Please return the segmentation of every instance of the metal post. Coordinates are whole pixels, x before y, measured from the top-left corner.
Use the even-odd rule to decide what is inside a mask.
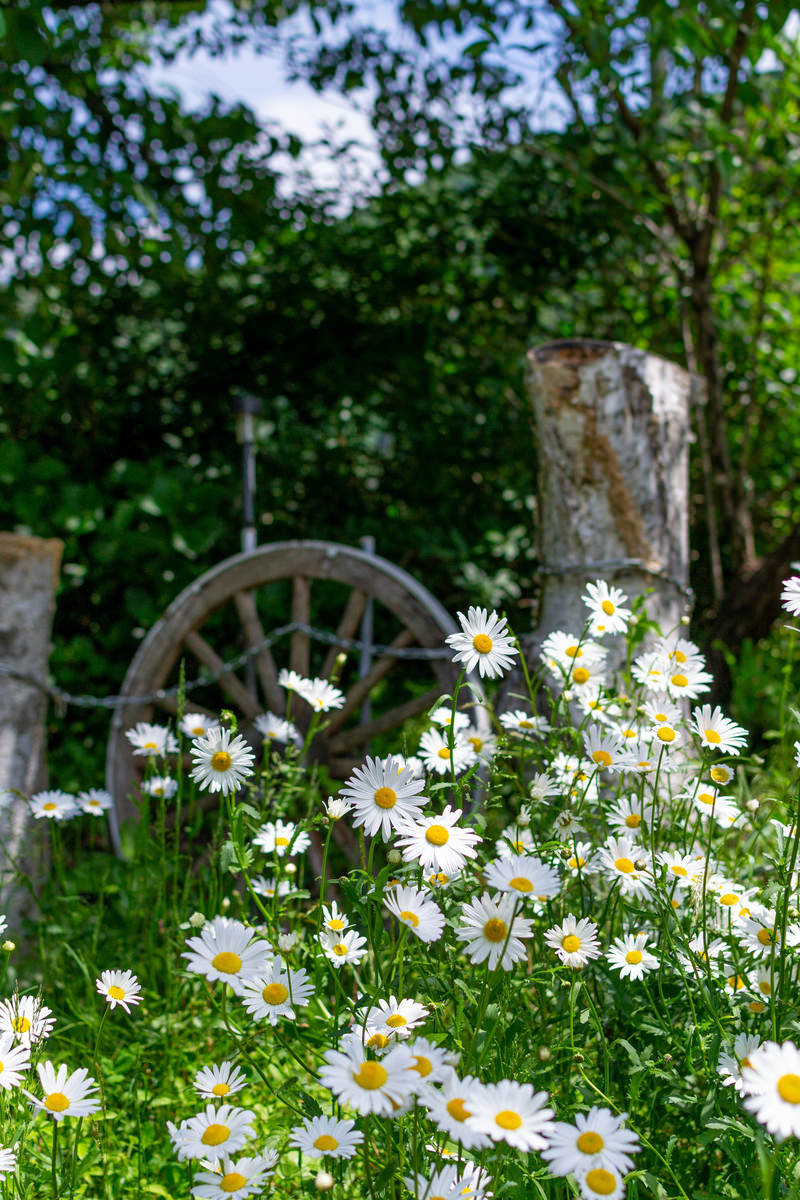
[[[360,639],[362,646],[359,667],[359,678],[363,678],[369,673],[372,663],[373,621],[373,600],[370,596],[366,602],[360,628]],[[359,538],[359,545],[364,552],[370,555],[375,555],[375,538],[369,534]],[[361,712],[362,725],[371,719],[371,707],[369,695],[363,701]]]
[[[244,393],[235,398],[233,407],[236,414],[237,438],[242,448],[241,458],[242,470],[242,515],[241,550],[245,553],[256,549],[257,542],[255,515],[255,456],[254,433],[255,417],[262,412],[262,401],[256,396]]]

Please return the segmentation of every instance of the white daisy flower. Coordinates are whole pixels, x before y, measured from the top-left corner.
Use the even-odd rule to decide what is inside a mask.
[[[641,827],[649,825],[653,811],[652,806],[646,799],[635,794],[620,798],[608,814],[608,824],[618,832],[624,835],[634,836]]]
[[[604,1167],[593,1167],[584,1174],[577,1177],[580,1193],[583,1200],[622,1200],[625,1195],[625,1186],[619,1173]]]
[[[266,854],[274,853],[281,857],[288,856],[292,857],[303,853],[310,846],[310,836],[295,824],[279,819],[275,821],[269,821],[260,826],[253,837],[253,845]]]
[[[595,848],[590,842],[579,841],[573,844],[571,856],[564,861],[572,875],[577,876],[578,874],[587,875],[597,870],[597,865],[592,861]]]
[[[0,1001],[0,1033],[12,1033],[18,1043],[28,1047],[34,1043],[49,1037],[55,1022],[51,1010],[34,996],[16,996],[11,999]]]
[[[646,973],[658,966],[658,959],[647,950],[648,934],[638,933],[614,939],[613,945],[606,954],[606,958],[613,970],[618,970],[621,978],[628,978],[634,981],[641,979]]]
[[[741,917],[736,935],[741,944],[754,955],[761,958],[772,958],[773,946],[777,946],[777,955],[782,956],[784,946],[793,947],[800,943],[800,928],[794,923],[787,926],[785,940],[782,939],[781,929],[776,920],[775,910],[765,910],[752,917]]]
[[[44,791],[32,796],[30,800],[30,807],[32,815],[38,819],[44,818],[60,821],[68,820],[76,815],[81,811],[74,796],[57,789]]]
[[[345,702],[344,693],[326,680],[316,677],[303,683],[297,690],[314,711],[325,712],[342,707]]]
[[[350,802],[338,796],[332,796],[324,803],[326,814],[331,821],[335,821],[341,819],[351,810],[351,806]]]
[[[377,1005],[368,1010],[364,1019],[364,1025],[368,1030],[381,1032],[388,1036],[389,1032],[402,1040],[410,1036],[414,1029],[424,1022],[430,1011],[423,1005],[411,999],[397,1000],[393,995],[387,1000],[379,1000]]]
[[[787,612],[794,616],[800,616],[800,576],[793,576],[783,581],[781,596],[781,605]]]
[[[255,893],[268,899],[272,899],[276,896],[281,897],[289,894],[292,889],[292,885],[289,879],[278,880],[275,876],[268,877],[260,875],[251,878],[251,885]]]
[[[761,997],[768,999],[772,994],[774,990],[776,973],[771,967],[763,966],[758,966],[748,977],[748,984],[752,991],[756,993]]]
[[[109,792],[104,789],[93,788],[78,793],[77,802],[82,812],[92,815],[100,816],[113,807],[113,798]]]
[[[672,670],[666,675],[667,693],[673,700],[688,699],[694,699],[708,692],[714,677],[697,665],[691,665],[687,663],[679,667],[673,666]]]
[[[442,775],[451,773],[451,767],[458,774],[474,765],[477,760],[477,756],[472,746],[457,734],[451,751],[449,740],[449,733],[436,730],[430,730],[422,734],[419,750],[419,756],[427,770]]]
[[[385,892],[384,905],[395,917],[409,928],[423,943],[430,943],[440,940],[444,926],[444,916],[438,906],[421,891],[413,887],[396,886]]]
[[[468,1125],[468,1117],[472,1116],[472,1111],[467,1105],[468,1099],[480,1085],[476,1077],[466,1076],[461,1080],[453,1069],[445,1074],[441,1087],[438,1091],[430,1090],[425,1092],[422,1101],[428,1110],[431,1120],[439,1130],[447,1134],[452,1140],[460,1143],[467,1149],[482,1149],[491,1145],[491,1138]]]
[[[502,858],[506,858],[531,852],[536,848],[533,835],[529,827],[513,823],[503,829],[500,837],[495,844],[496,853]]]
[[[228,1059],[219,1064],[214,1064],[200,1069],[191,1084],[201,1097],[213,1100],[218,1100],[242,1090],[246,1086],[247,1082],[245,1075]]]
[[[594,636],[621,633],[625,631],[631,616],[631,610],[623,607],[628,598],[621,589],[608,585],[603,579],[586,584],[586,593],[580,598],[590,611],[591,621],[590,634]]]
[[[577,835],[585,832],[581,819],[573,808],[568,807],[557,814],[554,819],[553,826],[555,836],[562,841],[568,842],[574,841]]]
[[[728,765],[724,763],[717,763],[709,769],[709,774],[714,784],[719,787],[723,787],[734,779],[735,773],[733,769]]]
[[[486,884],[495,891],[515,893],[525,896],[531,895],[540,900],[554,897],[560,890],[560,877],[552,867],[544,864],[532,854],[514,855],[489,863],[485,869]]]
[[[50,1114],[57,1122],[68,1116],[85,1117],[98,1111],[101,1107],[99,1100],[90,1095],[98,1089],[95,1080],[89,1077],[86,1069],[80,1068],[70,1074],[66,1065],[61,1063],[56,1072],[51,1061],[37,1064],[37,1071],[44,1098],[40,1099],[25,1090],[21,1089],[35,1107]]]
[[[124,1008],[126,1012],[130,1013],[129,1005],[141,1003],[141,989],[137,978],[131,971],[105,970],[96,981],[96,987],[98,992],[105,997],[112,1010],[118,1005]]]
[[[313,681],[302,676],[295,671],[282,668],[278,675],[278,684],[286,690],[296,692],[302,694],[303,689],[309,687]]]
[[[339,907],[335,900],[330,906],[323,906],[323,917],[322,926],[325,930],[337,933],[347,928],[350,923],[348,918]]]
[[[195,1173],[191,1195],[201,1200],[226,1200],[233,1195],[241,1200],[245,1197],[262,1192],[267,1178],[271,1175],[278,1160],[277,1151],[270,1150],[263,1154],[253,1157],[243,1157],[234,1161],[227,1156],[223,1157],[220,1171],[202,1171]]]
[[[597,925],[587,918],[579,919],[572,914],[567,914],[562,923],[545,932],[544,942],[555,951],[561,962],[572,968],[581,968],[591,959],[597,958],[601,956],[597,935]]]
[[[151,796],[158,798],[170,799],[178,792],[178,784],[176,780],[168,776],[154,776],[150,778],[143,780],[139,786],[142,792]]]
[[[253,1124],[256,1116],[253,1112],[223,1104],[217,1107],[210,1103],[204,1111],[182,1123],[184,1141],[179,1158],[207,1159],[210,1155],[214,1158],[237,1152],[255,1132]]]
[[[511,733],[524,737],[533,737],[547,732],[551,729],[545,718],[522,709],[518,709],[501,713],[499,719],[502,727]]]
[[[667,883],[676,883],[681,888],[689,888],[698,872],[698,866],[695,858],[691,854],[684,855],[676,851],[666,851],[658,854],[657,859],[660,864],[666,868],[666,877]]]
[[[498,678],[511,666],[518,651],[507,631],[505,618],[501,618],[493,610],[490,615],[485,608],[469,607],[466,617],[460,611],[457,615],[463,632],[450,634],[444,641],[455,651],[453,662],[463,663],[467,672],[471,672],[477,667],[481,677]]]
[[[577,667],[601,670],[605,664],[606,652],[602,646],[589,640],[583,640],[571,633],[558,630],[551,633],[542,643],[540,654],[552,677],[559,681],[572,674]]]
[[[448,804],[441,814],[417,817],[401,824],[397,845],[402,851],[404,861],[418,863],[425,870],[453,875],[463,868],[467,858],[473,859],[477,857],[475,846],[483,840],[472,828],[458,826],[463,810],[453,808]]]
[[[332,1092],[341,1103],[349,1106],[364,1115],[373,1113],[380,1116],[392,1116],[410,1100],[419,1078],[413,1068],[414,1064],[413,1056],[406,1046],[394,1046],[379,1062],[367,1058],[363,1049],[351,1044],[346,1052],[334,1050],[326,1051],[319,1081]]]
[[[672,664],[663,650],[655,650],[649,649],[635,658],[631,666],[631,673],[634,680],[643,685],[647,692],[654,693],[662,693],[666,692],[668,676],[672,668]]]
[[[402,768],[402,764],[394,755],[384,759],[367,757],[364,766],[356,768],[342,789],[341,794],[354,808],[353,827],[363,826],[366,834],[374,837],[379,833],[387,841],[406,819],[414,818],[428,799],[423,794],[424,782]]]
[[[30,1068],[30,1047],[20,1044],[15,1044],[15,1036],[11,1033],[2,1033],[0,1037],[0,1089],[7,1090],[17,1086],[21,1083],[24,1073]]]
[[[531,799],[538,802],[542,802],[553,796],[557,795],[559,790],[547,771],[535,773],[531,778],[528,784],[528,794]]]
[[[253,774],[254,754],[242,736],[231,737],[231,730],[219,728],[210,730],[204,737],[194,740],[189,750],[195,765],[189,776],[201,789],[225,794],[238,791],[245,779]]]
[[[471,1113],[467,1120],[469,1126],[479,1132],[487,1134],[495,1141],[503,1140],[520,1151],[541,1150],[547,1147],[554,1111],[545,1106],[549,1097],[547,1092],[535,1092],[531,1084],[503,1080],[497,1083],[475,1086],[466,1101]]]
[[[458,1197],[463,1197],[467,1200],[482,1200],[484,1193],[476,1192],[467,1176],[460,1173],[458,1165],[448,1165],[443,1168],[436,1170],[429,1176],[424,1176],[418,1173],[404,1177],[404,1185],[412,1194],[415,1200],[442,1200],[446,1197],[454,1200]]]
[[[602,732],[594,726],[583,734],[585,751],[595,768],[601,771],[618,771],[623,763],[626,755],[626,749],[617,737],[612,734]]]
[[[0,1147],[0,1178],[8,1174],[12,1174],[16,1169],[17,1164],[16,1153],[13,1148],[8,1148]]]
[[[220,980],[229,984],[236,995],[241,996],[248,979],[260,976],[265,972],[273,956],[268,943],[254,935],[253,931],[238,921],[218,916],[205,924],[199,936],[186,939],[187,950],[181,954],[187,959],[186,970],[200,974],[210,981]]]
[[[748,734],[745,729],[723,715],[719,706],[712,709],[709,704],[693,710],[692,716],[694,725],[702,745],[722,753],[736,752],[746,744]]]
[[[456,733],[467,729],[470,724],[470,719],[468,715],[457,709],[454,716],[451,706],[444,705],[438,707],[430,713],[430,722],[438,726],[447,727],[452,727]]]
[[[648,866],[636,866],[637,861],[642,862],[643,847],[628,837],[609,837],[604,847],[600,847],[598,856],[600,864],[606,868],[606,874],[611,880],[619,883],[624,894],[645,895],[652,882],[652,874]]]
[[[435,1044],[423,1037],[416,1037],[407,1045],[413,1056],[413,1068],[419,1077],[416,1087],[417,1093],[420,1097],[426,1096],[434,1084],[441,1083],[452,1070],[457,1058],[453,1052]]]
[[[193,712],[185,714],[179,724],[179,730],[186,736],[192,739],[205,737],[210,732],[219,728],[219,719],[200,713]]]
[[[533,936],[530,921],[514,915],[516,900],[514,896],[506,894],[490,897],[487,892],[463,905],[461,911],[461,926],[456,929],[456,939],[466,943],[466,950],[474,964],[487,961],[490,971],[499,965],[505,970],[510,970],[513,964],[527,955],[522,940]]]
[[[463,740],[472,750],[479,760],[485,763],[489,763],[497,750],[497,737],[480,733],[475,727],[469,726],[462,731],[461,736]]]
[[[737,1092],[741,1094],[746,1090],[742,1077],[743,1070],[752,1065],[750,1056],[762,1045],[761,1039],[757,1036],[744,1033],[739,1033],[734,1041],[732,1053],[724,1052],[720,1055],[717,1071],[722,1077],[723,1086],[733,1086]]]
[[[325,932],[321,934],[319,940],[326,957],[337,969],[347,964],[358,963],[369,952],[366,938],[352,929],[337,934]]]
[[[263,741],[285,743],[292,741],[298,745],[302,744],[302,736],[293,723],[271,712],[266,712],[255,717],[253,723],[257,731],[261,734]]]
[[[293,1021],[296,1016],[294,1008],[307,1006],[310,998],[314,995],[315,989],[304,969],[288,970],[279,959],[274,961],[264,974],[245,983],[241,998],[246,1009],[255,1020],[267,1019],[273,1027],[281,1016]]]
[[[289,1145],[299,1150],[308,1157],[318,1159],[322,1157],[339,1158],[351,1158],[356,1154],[358,1146],[364,1141],[364,1134],[356,1128],[353,1120],[322,1116],[315,1116],[304,1121],[302,1125],[292,1127]]]
[[[167,727],[140,721],[134,728],[126,731],[126,737],[133,748],[134,756],[150,756],[161,757],[178,751],[178,744],[177,740]]]
[[[638,1137],[634,1131],[622,1128],[628,1113],[613,1114],[610,1109],[593,1106],[588,1113],[575,1115],[574,1123],[555,1122],[549,1134],[549,1146],[541,1152],[553,1176],[563,1177],[573,1173],[579,1180],[591,1168],[600,1168],[625,1174],[633,1168],[634,1162],[632,1157],[640,1148]]]
[[[800,1137],[800,1051],[793,1042],[788,1041],[780,1045],[769,1040],[749,1055],[750,1064],[741,1070],[741,1090],[744,1094],[743,1106],[780,1141],[790,1136]]]

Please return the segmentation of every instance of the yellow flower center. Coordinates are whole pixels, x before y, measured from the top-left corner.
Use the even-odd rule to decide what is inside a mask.
[[[425,1056],[415,1056],[415,1068],[421,1077],[425,1078],[433,1071],[433,1063]]]
[[[201,1141],[204,1145],[215,1146],[222,1144],[230,1137],[230,1130],[226,1125],[219,1123],[210,1123],[204,1131],[201,1137]]]
[[[353,1072],[353,1078],[357,1085],[366,1090],[376,1090],[380,1088],[386,1083],[388,1076],[386,1069],[379,1062],[365,1061],[357,1072]]]
[[[703,731],[706,739],[711,744],[720,744],[722,739],[719,733],[714,728],[710,728]]]
[[[510,886],[516,890],[527,894],[533,890],[533,884],[528,878],[516,876],[509,881]]]
[[[448,747],[443,747],[438,750],[438,757],[446,760],[450,758],[450,751]]]
[[[601,602],[601,607],[603,611],[606,615],[612,615],[615,611],[615,606],[610,600],[606,599]]]
[[[397,795],[395,791],[388,787],[382,787],[377,789],[374,795],[374,801],[379,808],[386,810],[391,809],[397,803]]]
[[[31,1027],[31,1022],[26,1016],[17,1016],[11,1020],[12,1029],[17,1033],[27,1033]]]
[[[57,804],[53,802],[48,802],[43,805],[43,811],[53,811],[57,809]]]
[[[579,1135],[576,1142],[577,1147],[582,1153],[593,1155],[599,1153],[602,1149],[605,1143],[601,1135],[593,1131],[586,1130]]]
[[[636,828],[640,825],[642,818],[640,814],[632,813],[625,817],[625,826],[632,828]]]
[[[449,1115],[455,1120],[463,1123],[471,1114],[466,1108],[462,1098],[454,1098],[446,1103],[446,1109]]]
[[[70,1106],[70,1101],[66,1095],[60,1092],[53,1092],[46,1097],[45,1102],[45,1107],[52,1112],[63,1112]]]
[[[419,917],[413,912],[409,910],[403,910],[400,914],[400,919],[416,928],[419,924]]]
[[[473,639],[473,647],[478,653],[487,654],[492,650],[493,644],[492,640],[487,634],[476,634]]]
[[[656,735],[658,739],[665,743],[669,743],[676,739],[676,731],[667,725],[662,725],[656,731]]]
[[[740,975],[733,975],[727,978],[728,985],[735,991],[740,990],[745,987],[745,982]]]
[[[671,681],[674,686],[680,688],[684,688],[688,686],[688,679],[683,673],[676,673],[671,677]]]
[[[290,839],[283,837],[275,837],[275,846],[285,847],[290,844]]]
[[[579,938],[573,934],[569,934],[562,939],[562,948],[568,953],[572,954],[579,950],[581,944]]]
[[[688,874],[686,868],[678,864],[674,864],[669,868],[673,874],[677,876],[686,877]]]
[[[728,892],[720,896],[720,903],[725,906],[732,906],[736,904],[739,898],[736,894]]]
[[[528,729],[535,727],[533,722],[526,719],[521,719],[518,724],[520,728]]]
[[[504,1130],[514,1130],[519,1128],[522,1124],[522,1119],[520,1115],[512,1110],[503,1110],[495,1115],[495,1123]]]
[[[492,918],[485,923],[483,929],[484,937],[492,943],[498,943],[504,941],[507,933],[507,927],[504,921],[498,918]]]
[[[386,1025],[391,1028],[399,1028],[405,1026],[408,1022],[406,1017],[399,1013],[395,1013],[386,1020]]]
[[[220,1081],[219,1083],[215,1084],[211,1090],[214,1095],[222,1097],[226,1095],[230,1092],[230,1088],[228,1084]]]
[[[427,841],[432,844],[438,846],[444,845],[449,839],[449,831],[445,826],[438,824],[433,824],[427,830],[425,836]]]
[[[712,779],[716,782],[721,783],[725,783],[730,777],[728,769],[724,767],[713,767],[710,772]]]
[[[156,742],[148,741],[148,742],[143,743],[142,749],[150,749],[157,750],[158,746]]]
[[[771,945],[774,939],[773,934],[770,930],[763,928],[757,933],[757,940],[763,945],[767,946]]]
[[[346,944],[342,943],[336,943],[332,948],[334,954],[341,957],[347,954],[347,948]]]
[[[236,1192],[246,1185],[248,1181],[245,1176],[238,1172],[228,1172],[220,1181],[219,1186],[222,1191],[228,1193]]]
[[[748,1010],[756,1014],[763,1014],[766,1010],[766,1006],[759,1001],[753,1000],[748,1003]]]
[[[267,985],[262,991],[262,996],[268,1005],[278,1006],[287,1000],[289,993],[287,988],[283,983],[275,982]]]
[[[749,1057],[745,1057],[741,1059],[741,1067],[753,1067]]]
[[[711,793],[707,793],[703,792],[698,795],[698,800],[702,803],[706,805],[713,806],[715,799],[715,794]]]
[[[583,655],[583,651],[576,645],[572,645],[565,649],[564,653],[571,658],[579,657]]]
[[[367,1046],[371,1048],[382,1049],[388,1045],[389,1039],[386,1035],[379,1033],[374,1033],[367,1041]]]
[[[596,1194],[604,1196],[613,1194],[616,1189],[616,1179],[612,1173],[602,1168],[594,1168],[588,1172],[584,1178],[584,1182],[588,1188]]]
[[[590,677],[590,673],[588,669],[584,667],[578,667],[573,672],[572,678],[575,683],[580,684],[586,683]]]
[[[604,766],[610,766],[613,760],[610,752],[603,750],[596,750],[592,755],[593,761],[599,765]]]
[[[778,1093],[783,1100],[793,1105],[800,1104],[800,1075],[789,1073],[779,1077],[777,1084],[777,1089]]]
[[[112,998],[118,1000],[124,1000],[126,993],[122,988],[116,985],[113,985],[108,988],[108,995]]]
[[[643,960],[643,953],[639,950],[632,950],[626,953],[625,958],[626,962],[632,965],[638,964]]]
[[[327,923],[327,927],[333,931],[339,931],[345,928],[345,925],[343,921],[337,918],[331,918]]]
[[[568,866],[573,869],[582,868],[585,864],[585,859],[581,857],[573,857],[568,860]]]
[[[201,726],[194,726],[191,731],[193,735],[198,736],[202,736],[206,731],[204,726],[200,725]]]
[[[313,1143],[314,1148],[324,1152],[332,1151],[336,1149],[339,1143],[334,1137],[329,1134],[321,1134]]]
[[[227,751],[221,750],[215,753],[211,759],[211,765],[213,769],[219,772],[225,772],[231,767],[232,763],[231,755]]]
[[[763,980],[759,982],[759,990],[765,995],[770,995],[772,990],[769,980]]]
[[[483,746],[483,741],[480,737],[476,736],[472,736],[467,739],[474,749],[476,753],[480,752]]]
[[[627,874],[634,872],[635,868],[633,861],[629,858],[625,856],[615,859],[614,866],[619,872]]]
[[[234,974],[240,970],[242,965],[242,960],[236,953],[229,951],[224,951],[217,954],[212,961],[212,967],[218,972],[226,974]]]

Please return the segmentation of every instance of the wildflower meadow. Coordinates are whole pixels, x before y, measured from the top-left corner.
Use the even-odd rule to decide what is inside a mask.
[[[129,752],[147,764],[123,860],[112,855],[105,821],[113,799],[90,779],[77,797],[55,787],[25,799],[51,835],[49,878],[31,882],[37,917],[20,930],[0,925],[0,1194],[4,1200],[301,1197],[327,1193],[342,1200],[567,1200],[717,1200],[800,1196],[800,1067],[798,855],[800,748],[787,677],[769,760],[751,754],[747,730],[705,700],[713,679],[685,628],[654,629],[644,606],[601,579],[585,588],[585,627],[551,633],[530,662],[501,614],[471,607],[447,641],[461,673],[454,691],[368,753],[338,789],[310,752],[315,737],[344,700],[336,682],[280,672],[287,706],[246,726],[233,711],[201,714],[181,695],[175,722],[128,729]],[[783,585],[787,619],[800,616],[800,576]],[[314,713],[303,736],[294,721],[301,703]],[[498,700],[510,669],[525,686]]]

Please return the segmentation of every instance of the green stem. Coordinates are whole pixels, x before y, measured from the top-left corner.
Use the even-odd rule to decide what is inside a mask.
[[[57,1169],[58,1131],[59,1121],[53,1118],[53,1130],[51,1160],[51,1174],[52,1200],[58,1200],[59,1194],[58,1190]]]

